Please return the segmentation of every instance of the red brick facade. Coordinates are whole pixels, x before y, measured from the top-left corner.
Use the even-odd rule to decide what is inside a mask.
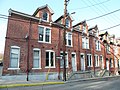
[[[52,22],[52,16],[53,12],[46,6],[47,7],[40,8],[35,12],[33,16],[32,16],[22,13],[12,10],[11,11],[11,16],[9,16],[8,23],[6,38],[4,56],[4,60],[3,75],[10,74],[8,75],[13,75],[26,74],[28,69],[29,71],[29,73],[33,73],[48,72],[49,68],[46,68],[46,50],[51,50],[55,52],[55,67],[50,69],[50,72],[56,72],[59,74],[64,71],[60,67],[60,60],[56,59],[56,56],[60,56],[60,52],[63,51],[63,28],[62,24],[58,24],[59,19],[57,22]],[[102,69],[106,69],[106,59],[108,59],[109,69],[111,72],[116,73],[114,72],[115,68],[115,62],[113,61],[113,67],[110,67],[110,58],[113,60],[114,60],[114,54],[113,45],[110,45],[110,53],[107,53],[105,44],[99,39],[99,35],[97,38],[95,35],[90,34],[88,35],[90,28],[89,30],[87,24],[86,27],[86,33],[81,33],[83,32],[79,31],[83,29],[83,22],[79,23],[72,27],[72,20],[70,17],[70,28],[66,29],[68,30],[66,31],[72,33],[72,46],[66,46],[66,51],[68,54],[68,65],[67,72],[72,69],[72,58],[71,54],[74,53],[76,54],[76,61],[77,71],[81,71],[81,54],[84,54],[85,65],[85,69],[86,71],[91,70],[100,70],[102,66],[103,65],[104,65]],[[11,46],[16,46],[20,47],[20,52],[19,69],[10,69],[10,52]],[[49,27],[51,30],[51,43],[49,43],[39,42],[38,26],[41,25],[39,26]],[[33,49],[36,48],[40,49],[41,68],[39,69],[32,69],[33,65]],[[86,37],[89,38],[89,49],[83,49],[82,46],[82,37]],[[43,11],[47,11],[49,14],[49,18],[48,22],[43,21],[41,20]],[[87,65],[88,61],[86,60],[88,59],[87,54],[91,54],[92,56],[92,64],[89,68]],[[96,50],[95,41],[97,41],[97,39],[100,43],[101,50]],[[96,54],[99,58],[97,59],[99,60],[98,67],[95,67],[95,56]],[[100,62],[100,56],[104,57],[103,58],[103,62]],[[76,26],[80,26],[78,29],[80,30],[75,30]],[[26,35],[28,35],[28,39],[26,41]],[[90,29],[93,30],[94,30],[94,28]],[[61,21],[63,20],[61,19],[60,19]]]

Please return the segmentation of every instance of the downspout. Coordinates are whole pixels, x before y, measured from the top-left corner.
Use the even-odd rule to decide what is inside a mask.
[[[30,53],[29,54],[30,51],[30,42],[31,36],[30,38],[31,34],[30,31],[31,33],[31,20],[30,18],[30,23],[28,33],[28,37],[26,38],[27,44],[27,76],[26,80],[29,81],[29,60],[30,58],[29,59]]]

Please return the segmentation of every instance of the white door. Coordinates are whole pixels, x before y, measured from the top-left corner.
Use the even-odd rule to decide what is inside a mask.
[[[81,70],[84,71],[85,71],[85,61],[84,54],[79,55],[81,56]]]
[[[106,69],[109,70],[109,61],[107,59],[106,64]]]
[[[76,54],[72,53],[72,69],[73,71],[77,71],[76,58]]]

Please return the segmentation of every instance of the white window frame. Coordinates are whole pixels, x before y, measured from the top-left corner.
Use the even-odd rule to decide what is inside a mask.
[[[33,50],[33,54],[35,50],[36,51],[39,51],[39,67],[38,68],[34,68],[34,67],[31,69],[41,69],[41,50],[38,48],[34,48]],[[33,61],[34,59],[34,54],[33,55]]]
[[[46,57],[45,60],[45,68],[55,68],[55,51],[51,50],[46,50],[45,53],[46,56],[46,52],[49,52],[49,56],[52,56],[50,54],[50,52],[53,52],[53,60],[54,58],[53,62],[53,66],[52,67],[50,63],[52,62],[51,61],[51,59],[50,61],[51,57],[49,59],[49,66],[46,66]]]
[[[18,46],[11,46],[10,51],[10,61],[11,63],[11,52],[12,48],[15,49],[19,49],[18,52],[18,62],[17,66],[19,67],[14,68],[12,66],[11,68],[9,63],[9,66],[8,70],[12,70],[21,69],[19,68],[20,62],[19,63],[20,59],[20,47]]]
[[[108,45],[106,45],[106,50],[109,55],[110,53],[110,46]]]
[[[49,27],[38,25],[38,42],[47,43],[51,43],[51,28]],[[39,38],[39,27],[40,27],[44,28],[43,39],[43,41],[40,41]],[[46,28],[50,29],[50,35],[49,42],[46,42],[45,40],[46,32]]]
[[[72,39],[72,33],[71,32],[67,32],[66,35],[66,46],[72,47],[73,46]],[[69,40],[71,41],[71,45],[67,44],[69,43]],[[70,39],[69,39],[69,35],[71,35],[71,39]]]
[[[99,67],[100,66],[99,63],[99,57],[96,53],[95,58],[95,67]]]
[[[83,33],[87,33],[86,26],[83,26]]]
[[[48,22],[49,22],[49,13],[47,11],[43,11],[42,18],[43,21]],[[43,18],[43,14],[46,13],[47,13],[47,20],[44,20]]]
[[[92,59],[92,55],[91,54],[87,54],[87,56],[89,56],[88,60],[90,61],[87,61],[88,65],[87,63],[87,67],[92,67],[93,65]],[[91,56],[91,61],[90,59]],[[91,62],[91,66],[90,64]]]
[[[104,62],[103,55],[99,55],[101,56],[99,57],[101,62],[102,69],[104,69]]]
[[[85,49],[89,49],[89,38],[85,37],[82,37],[82,48]]]
[[[65,61],[66,59],[66,68],[70,67],[69,66],[68,63],[68,52],[64,52],[67,54],[66,57]],[[63,68],[64,66],[64,60],[62,59],[60,62],[60,68]],[[63,52],[64,51],[60,51],[60,56],[63,58],[63,55],[62,56],[61,53],[63,54]],[[61,65],[61,61],[62,63],[63,65]]]
[[[113,60],[114,59],[109,59],[111,60],[110,63],[110,68],[113,68],[114,67],[113,63],[114,65]]]
[[[68,29],[70,26],[70,19],[68,18],[66,18],[65,24]],[[67,21],[68,24],[66,24]]]
[[[96,40],[96,49],[97,51],[101,51],[101,48],[100,41]]]

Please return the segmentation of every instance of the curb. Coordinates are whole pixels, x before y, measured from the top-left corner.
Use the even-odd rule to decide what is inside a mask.
[[[90,78],[84,79],[72,80],[65,82],[68,83],[81,82],[89,81],[93,82],[91,81],[102,81],[111,80],[120,79],[120,76],[108,76],[106,77],[102,77]]]
[[[7,88],[18,87],[22,87],[26,86],[27,87],[32,86],[36,86],[49,85],[61,84],[65,84],[65,82],[43,82],[39,83],[35,83],[25,84],[11,84],[5,85],[1,85],[0,88]]]

